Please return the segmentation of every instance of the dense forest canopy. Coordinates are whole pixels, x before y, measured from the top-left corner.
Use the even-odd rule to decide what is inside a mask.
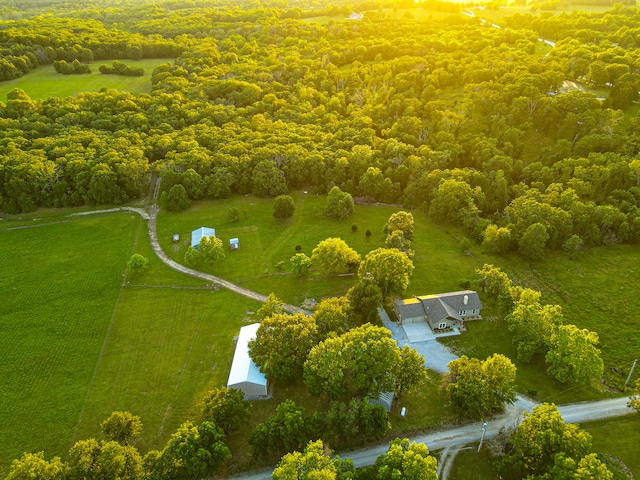
[[[0,208],[9,213],[28,212],[38,207],[119,204],[140,196],[150,173],[162,173],[164,190],[181,183],[191,199],[223,198],[234,193],[274,196],[302,187],[324,193],[337,186],[365,202],[388,202],[422,209],[435,219],[463,227],[473,239],[482,240],[488,228],[509,228],[511,248],[529,242],[536,231],[546,247],[559,248],[576,234],[586,246],[640,241],[640,125],[635,104],[640,86],[640,10],[618,4],[605,13],[518,15],[504,19],[508,29],[494,28],[480,18],[461,15],[454,4],[390,4],[370,2],[353,6],[248,2],[244,4],[208,1],[140,3],[95,1],[83,7],[73,2],[30,2],[21,14],[6,1],[0,26],[0,77],[15,78],[45,64],[61,60],[172,58],[152,73],[152,93],[137,95],[111,90],[35,102],[17,88],[0,107]],[[345,20],[352,10],[365,12],[362,20]],[[423,11],[429,12],[428,21],[414,19]],[[319,16],[331,16],[326,22],[308,21]],[[558,41],[553,48],[538,39]],[[43,14],[44,4],[52,6],[50,14]],[[400,5],[405,13],[393,14]]]

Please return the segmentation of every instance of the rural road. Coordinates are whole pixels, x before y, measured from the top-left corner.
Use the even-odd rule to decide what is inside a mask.
[[[627,397],[598,401],[564,405],[559,407],[560,412],[567,423],[578,423],[631,414],[637,411],[627,406],[629,400]],[[452,455],[465,445],[479,443],[482,432],[482,423],[478,422],[463,426],[434,432],[409,438],[417,443],[425,443],[431,452],[442,450]],[[516,404],[508,407],[505,413],[489,420],[485,436],[485,440],[496,437],[502,428],[508,428],[515,427],[522,418],[523,411],[518,404],[526,403],[534,405],[530,402],[519,399]],[[385,453],[388,449],[388,444],[384,443],[373,447],[339,454],[341,459],[350,458],[357,468],[374,464],[377,457]],[[244,480],[261,480],[271,478],[271,470],[235,477]]]

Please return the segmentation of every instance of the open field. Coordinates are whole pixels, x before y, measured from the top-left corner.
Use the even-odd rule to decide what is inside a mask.
[[[97,368],[94,384],[87,398],[83,417],[77,431],[76,440],[96,436],[99,431],[98,423],[115,410],[125,410],[141,417],[143,424],[143,434],[135,445],[144,453],[153,448],[162,448],[168,439],[185,420],[198,416],[198,402],[208,389],[226,384],[235,346],[234,337],[243,323],[250,323],[254,320],[244,312],[258,308],[258,304],[228,291],[194,287],[167,286],[163,288],[127,287],[123,290],[103,356]]]
[[[225,278],[266,294],[273,292],[287,301],[299,304],[306,298],[312,297],[344,294],[354,281],[351,277],[325,277],[322,272],[313,269],[309,275],[298,278],[291,274],[289,259],[296,253],[295,246],[300,244],[302,252],[310,256],[313,249],[322,240],[329,237],[340,237],[363,257],[371,250],[384,246],[384,226],[389,216],[401,208],[390,206],[369,207],[357,206],[354,215],[344,220],[327,217],[324,212],[326,197],[296,192],[292,192],[296,208],[293,218],[285,220],[272,217],[273,200],[250,197],[234,197],[228,200],[215,202],[199,202],[181,214],[161,213],[158,220],[158,236],[164,250],[181,263],[190,241],[190,231],[203,226],[214,228],[226,249],[230,238],[239,237],[240,250],[226,252],[226,258],[214,266],[200,265],[199,269]],[[456,239],[427,219],[423,212],[413,211],[415,219],[414,263],[416,267],[409,290],[409,294],[423,294],[458,289],[461,281],[473,279],[474,269],[482,265],[479,259],[463,254],[458,247]],[[241,220],[235,224],[227,221],[227,210],[236,206],[241,211]],[[172,233],[180,233],[180,244],[172,244]],[[284,262],[282,272],[277,269],[278,262]],[[368,229],[372,234],[368,239],[365,234]],[[359,228],[352,233],[352,224]]]
[[[79,75],[63,75],[56,72],[52,65],[44,65],[19,78],[4,82],[0,82],[0,100],[6,101],[6,94],[16,88],[22,89],[34,100],[42,100],[52,97],[65,97],[75,95],[82,92],[97,92],[103,88],[114,89],[131,92],[132,94],[147,93],[151,91],[151,74],[158,65],[173,61],[173,59],[146,59],[138,61],[126,60],[122,61],[127,65],[143,68],[146,73],[141,77],[131,77],[115,75],[104,75],[99,72],[100,65],[106,64],[111,67],[112,60],[105,60],[90,62],[92,73]]]
[[[4,475],[11,461],[25,451],[44,451],[47,458],[56,455],[64,456],[73,441],[99,435],[99,423],[115,409],[129,410],[141,416],[144,426],[143,434],[137,444],[144,453],[151,448],[161,448],[180,423],[193,416],[202,395],[211,386],[225,383],[233,352],[233,339],[242,323],[248,320],[245,310],[258,308],[256,303],[223,290],[204,288],[203,282],[177,273],[162,264],[151,251],[144,221],[132,214],[112,214],[86,218],[72,217],[46,218],[41,226],[2,231],[0,238],[0,262],[3,266],[0,288],[3,306],[0,316],[0,380],[3,394],[0,398],[0,475]],[[123,278],[127,260],[134,251],[150,258],[149,268],[140,274],[130,272]],[[21,221],[2,222],[0,229],[29,223],[28,215]],[[39,211],[30,218],[44,216]]]
[[[111,317],[119,296],[123,270],[139,231],[139,216],[115,215],[107,218],[84,219],[62,224],[54,224],[0,232],[0,263],[2,267],[0,278],[0,296],[2,300],[0,317],[0,425],[0,475],[12,460],[26,450],[44,450],[48,455],[64,453],[69,446]]]

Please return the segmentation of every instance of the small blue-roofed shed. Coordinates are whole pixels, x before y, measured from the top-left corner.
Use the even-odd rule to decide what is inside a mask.
[[[259,399],[268,397],[268,391],[267,380],[265,376],[249,356],[249,341],[255,338],[259,323],[255,323],[241,328],[237,341],[235,351],[227,385],[228,388],[235,388],[244,392],[245,399]]]
[[[215,229],[206,227],[201,227],[191,232],[191,245],[196,249],[198,249],[201,238],[205,236],[215,236]]]

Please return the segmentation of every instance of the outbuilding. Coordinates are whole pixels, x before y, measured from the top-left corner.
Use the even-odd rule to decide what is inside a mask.
[[[200,240],[205,236],[215,236],[215,229],[207,227],[201,227],[191,232],[191,244],[195,249],[199,249]]]
[[[239,239],[237,238],[231,238],[229,242],[230,242],[229,245],[230,250],[235,250],[239,248]]]
[[[237,340],[236,347],[230,372],[227,384],[227,388],[235,388],[242,391],[246,399],[264,399],[268,398],[268,383],[265,376],[249,356],[249,341],[255,338],[259,323],[255,323],[241,328]]]

